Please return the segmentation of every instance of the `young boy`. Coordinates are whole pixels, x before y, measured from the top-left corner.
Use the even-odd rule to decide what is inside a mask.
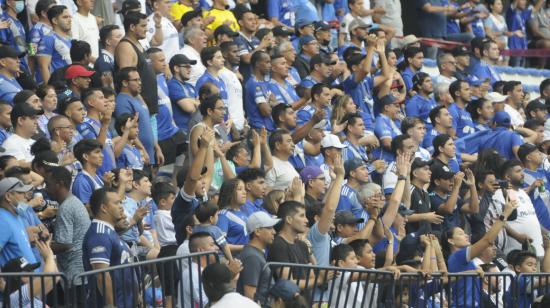
[[[129,168],[143,170],[144,165],[141,153],[136,144],[138,138],[139,132],[138,124],[135,118],[134,118],[128,112],[118,117],[115,122],[115,128],[119,136],[114,139],[115,147],[119,151],[115,151],[116,163],[117,168]]]
[[[85,204],[89,205],[89,201],[93,191],[102,188],[104,185],[104,181],[97,173],[98,168],[101,166],[103,159],[102,146],[96,139],[82,139],[74,147],[74,157],[80,162],[82,169],[77,174],[72,185],[72,193]]]
[[[332,297],[329,307],[362,307],[362,301],[364,297],[364,286],[360,285],[364,282],[357,282],[368,277],[366,273],[362,273],[347,271],[343,273],[343,277],[339,277],[332,281],[335,285],[333,286],[329,286],[329,290],[334,290],[341,293],[339,297],[337,292]],[[332,248],[331,259],[332,266],[349,269],[360,269],[358,259],[352,247],[347,244],[340,244]],[[370,296],[373,290],[369,290],[369,289],[365,299],[370,303]],[[373,299],[373,303],[376,303],[377,295]],[[347,294],[349,295],[346,301]]]
[[[232,262],[233,258],[231,252],[227,243],[225,235],[221,229],[217,225],[219,209],[217,205],[211,202],[207,202],[200,205],[195,211],[195,215],[199,223],[200,224],[193,228],[193,233],[200,232],[206,232],[210,234],[220,249],[224,254],[228,261]]]

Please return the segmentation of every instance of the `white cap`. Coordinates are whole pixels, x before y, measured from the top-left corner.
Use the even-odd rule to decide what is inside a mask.
[[[272,227],[279,223],[282,220],[277,218],[272,218],[270,215],[265,212],[261,211],[258,211],[249,216],[246,225],[247,232],[250,234],[259,228],[267,228]]]
[[[326,134],[323,138],[321,142],[321,147],[324,148],[328,148],[332,147],[341,149],[347,147],[347,146],[341,143],[339,137],[333,134]]]
[[[491,102],[496,103],[504,102],[507,98],[508,97],[497,92],[490,92],[485,95],[485,99],[486,99]]]

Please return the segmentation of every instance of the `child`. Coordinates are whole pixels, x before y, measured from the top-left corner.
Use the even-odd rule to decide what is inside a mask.
[[[518,282],[517,286],[518,290],[518,307],[529,307],[533,304],[533,300],[537,295],[537,288],[539,288],[539,280],[536,278],[522,276],[518,278]],[[528,251],[521,251],[516,257],[514,261],[514,269],[517,275],[524,274],[529,274],[538,272],[537,267],[538,262],[536,254]]]
[[[217,205],[211,202],[207,202],[200,205],[195,211],[195,215],[199,223],[200,224],[193,228],[193,233],[200,232],[206,232],[210,234],[220,248],[220,249],[224,254],[228,261],[233,262],[233,258],[231,252],[227,243],[225,235],[221,229],[217,225],[219,209]]]
[[[139,132],[137,120],[128,113],[125,113],[117,118],[115,124],[115,129],[120,137],[115,138],[114,142],[115,144],[115,150],[116,164],[117,168],[129,168],[143,170],[144,165],[141,153],[136,144],[138,138]]]
[[[364,288],[359,281],[368,277],[366,273],[360,273],[348,271],[343,273],[343,277],[338,277],[330,283],[336,284],[333,286],[329,286],[329,290],[335,290],[336,293],[332,296],[329,306],[332,307],[362,307],[362,304]],[[332,265],[337,267],[351,269],[363,269],[359,266],[359,262],[354,250],[350,245],[344,244],[339,244],[332,249],[331,258]],[[368,295],[374,295],[372,299],[375,304],[377,297],[377,289],[373,290],[367,288],[366,303],[370,303],[372,298]],[[339,292],[341,296],[337,296]]]

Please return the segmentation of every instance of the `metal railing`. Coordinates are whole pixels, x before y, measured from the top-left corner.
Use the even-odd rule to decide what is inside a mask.
[[[44,273],[30,272],[4,273],[0,272],[0,295],[1,307],[11,308],[26,307],[37,308],[46,307],[47,301],[51,307],[62,307],[63,303],[62,295],[64,291],[69,289],[70,285],[65,275],[61,273]]]

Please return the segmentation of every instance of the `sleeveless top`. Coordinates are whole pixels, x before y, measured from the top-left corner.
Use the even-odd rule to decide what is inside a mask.
[[[136,45],[124,37],[121,41],[122,42],[124,41],[129,43],[133,48],[137,56],[137,63],[136,67],[139,73],[141,79],[142,85],[141,95],[146,103],[148,107],[149,111],[151,115],[158,113],[158,95],[157,91],[150,91],[150,89],[157,89],[157,83],[156,76],[150,64],[146,57],[144,52],[139,49]],[[119,70],[118,64],[115,63],[115,71]]]

